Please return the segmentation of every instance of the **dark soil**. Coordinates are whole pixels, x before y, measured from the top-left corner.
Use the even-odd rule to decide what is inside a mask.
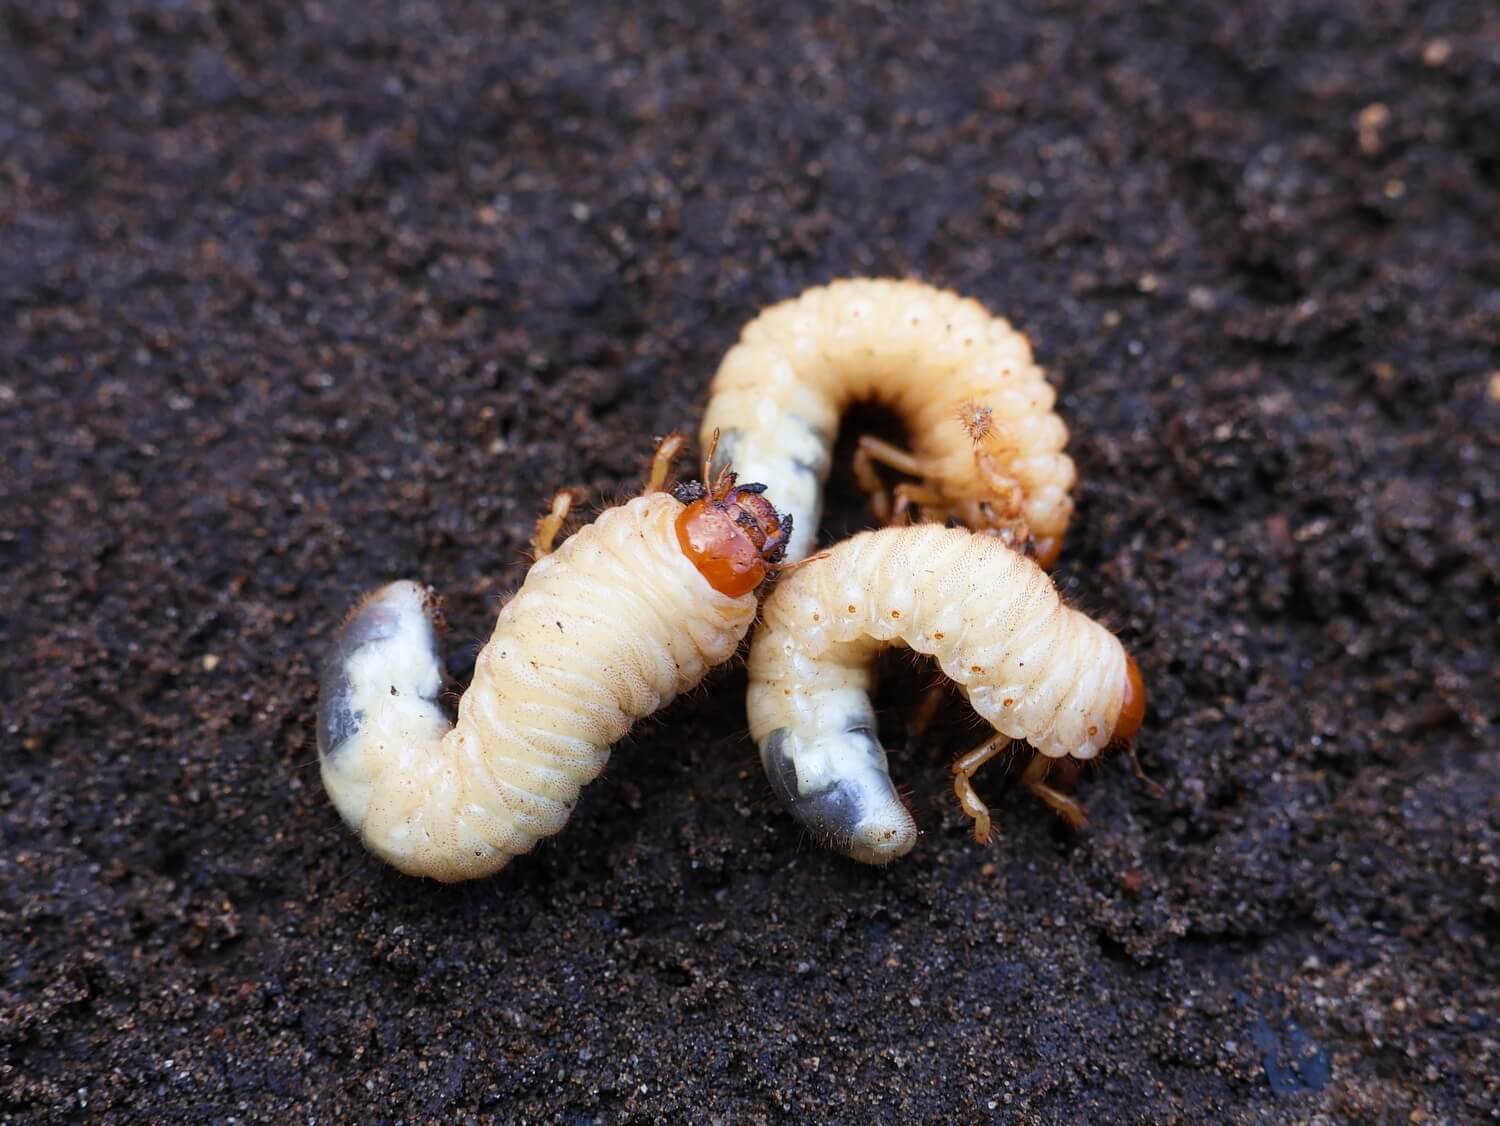
[[[1500,1102],[1500,171],[1500,7],[1476,0],[859,5],[820,19],[784,3],[528,14],[529,4],[332,1],[275,7],[194,0],[0,0],[0,746],[0,1119],[439,1121],[494,1117],[568,1121],[1475,1121]],[[813,283],[855,273],[917,275],[979,297],[1030,333],[1058,385],[1082,481],[1059,582],[1133,647],[1152,693],[1140,751],[1158,796],[1117,757],[1082,783],[1093,824],[1076,837],[998,771],[980,777],[1001,829],[988,850],[972,844],[948,788],[947,762],[976,738],[963,709],[918,746],[902,750],[903,713],[931,673],[893,665],[884,724],[926,835],[912,856],[882,872],[811,847],[773,802],[744,732],[742,671],[729,670],[628,739],[560,837],[487,882],[449,888],[405,878],[370,860],[324,799],[314,760],[315,666],[331,629],[359,592],[393,576],[424,576],[446,592],[458,678],[523,569],[529,526],[555,486],[582,485],[601,503],[635,488],[655,434],[696,425],[715,364],[754,312]],[[835,483],[831,531],[865,522],[847,474]]]

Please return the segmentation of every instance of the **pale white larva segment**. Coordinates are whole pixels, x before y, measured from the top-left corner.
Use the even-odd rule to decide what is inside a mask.
[[[1053,410],[1056,394],[1035,361],[1027,338],[977,302],[919,282],[882,279],[850,279],[815,288],[765,311],[748,325],[718,369],[700,433],[704,448],[719,431],[718,463],[732,463],[744,479],[762,482],[794,522],[787,560],[803,559],[815,548],[821,501],[840,415],[853,400],[870,399],[886,403],[904,417],[911,435],[913,453],[930,468],[930,481],[953,498],[993,496],[977,476],[976,451],[986,452],[1000,471],[1021,487],[1021,514],[1033,536],[1060,540],[1071,516],[1075,468],[1064,450],[1069,433]],[[966,406],[987,410],[988,431],[978,443],[960,416]]]
[[[1113,633],[1063,604],[1045,571],[990,536],[930,525],[862,532],[784,577],[767,602],[749,656],[748,721],[774,789],[802,823],[856,859],[881,864],[911,849],[916,834],[889,779],[869,700],[870,669],[880,648],[899,644],[933,657],[993,728],[1051,757],[1092,758],[1112,737],[1129,689],[1126,653]],[[885,848],[872,847],[868,837],[879,828],[892,831]]]
[[[674,525],[683,505],[665,493],[654,493],[608,510],[532,567],[522,587],[501,611],[494,632],[477,658],[473,680],[459,703],[457,724],[450,724],[436,701],[443,681],[424,588],[409,582],[393,583],[370,596],[342,627],[324,671],[318,729],[323,781],[339,812],[373,853],[405,872],[449,882],[488,875],[564,826],[583,786],[601,773],[613,745],[639,720],[699,683],[709,669],[732,656],[757,612],[754,593],[731,598],[714,590],[680,548]]]

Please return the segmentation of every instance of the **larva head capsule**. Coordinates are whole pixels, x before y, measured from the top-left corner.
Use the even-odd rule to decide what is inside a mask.
[[[782,517],[764,495],[764,484],[735,485],[735,474],[725,469],[709,489],[699,482],[683,483],[674,490],[674,496],[686,506],[675,522],[680,547],[714,589],[733,598],[755,591],[784,552],[792,530],[791,517]]]

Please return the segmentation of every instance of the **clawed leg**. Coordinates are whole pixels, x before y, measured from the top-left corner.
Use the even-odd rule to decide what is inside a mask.
[[[945,677],[939,679],[923,693],[912,712],[907,725],[908,743],[914,743],[923,737],[935,720],[949,694],[950,681]]]
[[[1135,777],[1144,784],[1152,796],[1159,799],[1165,797],[1166,793],[1165,788],[1147,775],[1141,765],[1135,745],[1132,741],[1128,746],[1128,751]]]
[[[983,502],[975,498],[960,498],[950,504],[952,515],[962,524],[971,530],[982,531],[993,527],[994,521]]]
[[[984,500],[988,511],[983,525],[969,525],[973,527],[985,526],[1001,533],[1009,543],[1019,549],[1026,545],[1031,536],[1023,513],[1024,491],[1020,483],[1003,471],[989,451],[976,454],[976,472],[988,495]]]
[[[1052,769],[1066,770],[1065,760],[1055,760],[1037,753],[1022,774],[1022,783],[1037,797],[1047,804],[1075,830],[1080,830],[1087,825],[1088,817],[1082,805],[1070,796],[1047,784],[1045,780]]]
[[[660,441],[653,456],[646,484],[642,491],[642,495],[663,491],[675,461],[686,446],[687,440],[683,434],[674,431]]]
[[[918,507],[919,518],[925,520],[927,508],[946,508],[946,499],[938,491],[927,485],[918,483],[903,483],[894,489],[895,501],[887,523],[898,526],[912,523],[911,510],[914,505]]]
[[[853,467],[857,482],[869,498],[872,511],[877,521],[882,524],[889,524],[892,506],[890,495],[883,480],[875,469],[873,462],[863,445],[863,438],[861,444],[854,454]]]
[[[1011,741],[1009,737],[997,732],[993,737],[960,758],[952,766],[954,777],[954,790],[964,813],[974,820],[974,838],[978,844],[988,844],[991,830],[991,817],[987,806],[972,788],[971,779],[980,767],[1007,748]]]
[[[854,472],[861,489],[869,495],[873,513],[881,523],[889,523],[892,515],[891,495],[874,466],[879,463],[912,477],[920,478],[926,475],[922,463],[910,453],[872,436],[865,435],[860,437],[853,461]]]
[[[531,542],[533,556],[538,559],[550,554],[576,500],[574,492],[564,489],[555,494],[548,512],[538,520]],[[662,439],[655,450],[642,495],[663,491],[675,460],[685,448],[687,440],[684,435],[674,432]]]
[[[990,453],[982,452],[976,455],[976,468],[979,476],[991,494],[990,503],[1007,519],[1020,519],[1024,497],[1024,491],[1020,483],[1003,471]]]
[[[572,491],[564,489],[554,495],[549,511],[537,521],[531,542],[533,557],[539,559],[551,553],[557,537],[570,512],[575,499]]]

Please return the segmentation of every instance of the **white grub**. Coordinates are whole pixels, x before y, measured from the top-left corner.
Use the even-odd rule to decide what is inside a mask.
[[[609,510],[532,566],[521,589],[503,607],[492,636],[477,657],[473,680],[459,703],[457,724],[451,723],[437,703],[443,680],[426,588],[412,582],[393,582],[370,595],[340,628],[322,678],[317,736],[324,784],[339,812],[373,853],[408,874],[449,882],[489,875],[565,826],[582,787],[601,773],[613,745],[633,724],[699,683],[709,669],[732,656],[757,612],[754,588],[731,596],[715,589],[679,544],[678,523],[687,508],[672,496],[657,491]]]
[[[1000,736],[1027,742],[1047,759],[1091,759],[1116,736],[1131,737],[1145,705],[1138,672],[1116,637],[1092,619],[1064,605],[1049,578],[1036,564],[990,536],[931,525],[865,531],[788,573],[766,601],[749,657],[748,721],[773,787],[795,817],[823,841],[856,860],[880,865],[903,855],[913,847],[918,830],[890,780],[869,697],[875,656],[886,646],[901,645],[931,657]],[[988,836],[988,812],[966,787],[971,768],[955,786],[976,823],[976,835]]]
[[[1018,545],[1029,539],[1044,565],[1055,559],[1072,512],[1073,461],[1064,453],[1068,429],[1053,410],[1056,393],[1036,364],[1027,338],[975,301],[913,280],[851,279],[816,288],[766,310],[747,326],[715,376],[701,432],[704,446],[717,429],[720,458],[732,461],[747,479],[761,481],[796,523],[786,557],[801,560],[815,549],[821,501],[840,416],[853,400],[876,400],[894,409],[905,422],[913,444],[910,454],[869,439],[860,444],[867,463],[860,482],[876,496],[878,517],[889,518],[891,507],[870,465],[876,461],[918,478],[909,496],[914,516],[935,521],[955,519],[971,528],[1000,530]]]

